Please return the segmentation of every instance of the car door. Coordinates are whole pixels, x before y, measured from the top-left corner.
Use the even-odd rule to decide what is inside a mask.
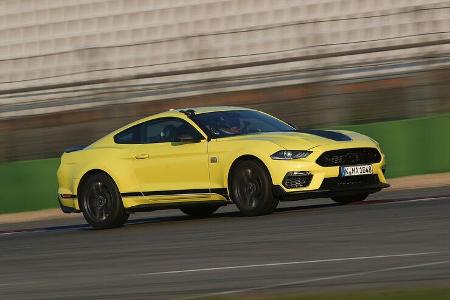
[[[150,197],[173,199],[175,195],[179,198],[189,198],[189,195],[208,193],[210,185],[208,163],[207,140],[190,124],[185,120],[173,117],[167,117],[149,121],[143,124],[142,129],[142,137],[145,143],[137,145],[134,149],[134,159],[133,168],[138,182],[144,195]],[[193,137],[195,139],[179,141],[176,138],[181,135]]]

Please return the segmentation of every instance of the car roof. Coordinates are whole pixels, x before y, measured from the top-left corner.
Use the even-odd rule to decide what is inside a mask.
[[[243,110],[250,110],[250,109],[242,107],[230,106],[205,106],[203,107],[196,107],[179,109],[175,109],[175,110],[180,112],[183,111],[192,110],[197,114],[207,113],[211,112],[224,111]]]
[[[197,107],[178,109],[174,109],[153,115],[148,116],[130,123],[118,129],[110,134],[113,135],[137,124],[150,120],[165,117],[174,117],[182,113],[182,111],[194,110],[195,114],[200,114],[219,111],[248,110],[252,110],[247,108],[242,107],[228,106],[206,106],[204,107]]]

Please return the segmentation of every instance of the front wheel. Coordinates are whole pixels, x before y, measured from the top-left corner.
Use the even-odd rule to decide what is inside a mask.
[[[124,209],[120,194],[113,180],[105,174],[95,174],[88,178],[81,188],[79,202],[80,200],[80,207],[87,222],[95,228],[98,229],[104,229],[118,227],[122,226],[128,219],[129,215]]]
[[[246,216],[254,216],[272,213],[276,208],[278,203],[277,199],[273,197],[272,190],[272,181],[265,167],[259,162],[255,160],[248,160],[240,163],[233,170],[230,187],[231,198],[237,206],[242,214]]]
[[[340,204],[347,204],[355,202],[357,202],[365,200],[368,196],[370,194],[364,193],[362,194],[357,194],[345,196],[339,196],[331,197],[331,199]]]

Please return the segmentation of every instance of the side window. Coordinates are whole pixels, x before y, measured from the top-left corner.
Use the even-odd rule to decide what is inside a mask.
[[[192,125],[181,119],[175,118],[162,118],[160,119],[152,120],[136,125],[121,132],[115,135],[114,138],[115,143],[120,144],[136,144],[157,143],[172,142],[176,141],[176,138],[182,134],[188,134],[195,138],[202,139],[203,137]]]
[[[203,137],[192,125],[181,119],[175,118],[162,118],[162,119],[151,121],[145,123],[144,136],[145,143],[155,143],[174,142],[180,134],[189,134],[196,138],[202,139]]]
[[[143,127],[143,124],[138,124],[119,133],[114,136],[114,139],[115,143],[120,144],[138,144],[142,143],[142,135],[141,135]]]

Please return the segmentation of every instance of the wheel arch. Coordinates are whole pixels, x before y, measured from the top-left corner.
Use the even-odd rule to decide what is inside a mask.
[[[243,161],[254,160],[261,164],[264,168],[267,173],[268,174],[271,181],[273,183],[272,177],[267,165],[264,163],[265,162],[255,155],[249,154],[245,154],[236,158],[232,163],[229,169],[226,178],[227,179],[226,186],[229,193],[229,186],[233,174],[233,170],[239,165],[239,163]]]
[[[81,189],[82,187],[89,177],[98,174],[103,174],[109,177],[116,186],[118,188],[117,184],[113,177],[107,172],[101,169],[91,169],[83,174],[78,183],[76,188],[78,201],[81,194]]]

